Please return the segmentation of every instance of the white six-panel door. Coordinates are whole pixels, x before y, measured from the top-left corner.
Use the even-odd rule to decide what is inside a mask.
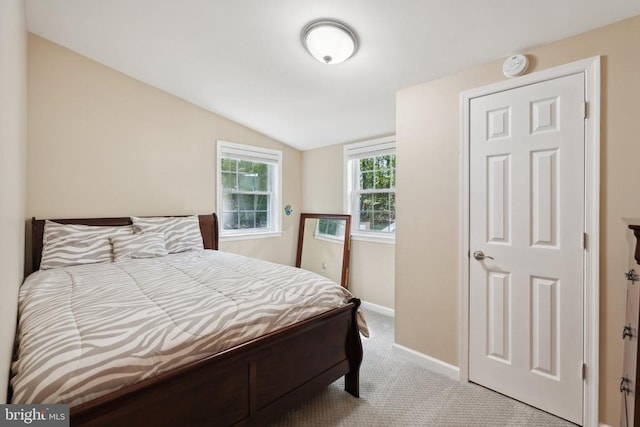
[[[583,331],[584,179],[584,74],[576,74],[472,99],[470,106],[470,215],[469,368],[470,380],[579,424],[583,415]],[[485,259],[476,259],[472,254],[477,251],[484,253]]]

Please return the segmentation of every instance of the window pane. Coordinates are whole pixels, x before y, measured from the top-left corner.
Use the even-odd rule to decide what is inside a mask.
[[[254,174],[250,173],[238,173],[238,189],[241,191],[255,191],[255,178]]]
[[[389,209],[389,193],[378,193],[374,195],[374,210],[378,211],[382,210],[384,211],[388,211]]]
[[[359,210],[362,211],[372,210],[373,208],[373,194],[366,194],[364,195],[360,195],[360,206]]]
[[[391,182],[392,178],[392,170],[388,169],[381,170],[375,170],[375,189],[387,189],[392,188]]]
[[[245,173],[253,173],[253,162],[244,160],[242,160],[238,162],[238,172]]]
[[[364,172],[365,171],[369,171],[373,170],[374,159],[372,158],[366,158],[360,160],[360,171]]]
[[[363,189],[373,189],[374,187],[374,172],[362,172],[360,176],[360,188]]]
[[[374,157],[373,160],[373,168],[376,169],[386,168],[387,166],[385,162],[386,157]]]
[[[224,171],[230,171],[235,172],[237,168],[237,161],[232,159],[226,158],[222,158],[221,161],[221,170]]]
[[[392,213],[393,217],[392,219],[395,221],[396,213],[396,197],[395,193],[391,193],[390,195],[389,193],[389,211]]]
[[[237,190],[236,181],[237,174],[234,172],[222,172],[222,185],[224,190]]]
[[[269,227],[268,214],[267,212],[256,212],[255,216],[256,218],[256,228],[267,228]]]
[[[254,195],[246,194],[240,194],[239,197],[239,210],[242,211],[254,211],[255,209],[254,200],[255,196]]]
[[[343,238],[344,234],[345,225],[343,220],[331,219],[318,219],[318,233],[322,235],[329,236],[335,236],[341,239]]]
[[[374,168],[377,169],[383,169],[388,167],[389,165],[389,156],[380,156],[374,158]]]
[[[362,231],[370,230],[371,227],[372,213],[368,211],[361,211],[359,215],[359,230],[364,230]]]
[[[258,211],[267,211],[269,206],[269,196],[265,195],[256,195],[255,198],[255,209]]]
[[[225,193],[223,195],[223,212],[227,212],[236,211],[238,210],[238,195],[235,194]]]
[[[377,231],[390,231],[389,227],[391,223],[389,216],[389,211],[385,212],[377,212],[374,217],[372,228]]]
[[[238,229],[238,215],[235,213],[223,213],[223,228],[226,229]]]
[[[269,174],[270,168],[268,164],[264,163],[254,163],[254,171],[257,175],[255,182],[255,191],[269,191]]]
[[[241,229],[254,228],[255,228],[255,218],[256,214],[253,212],[240,212],[239,216],[240,220],[239,222],[239,226]]]

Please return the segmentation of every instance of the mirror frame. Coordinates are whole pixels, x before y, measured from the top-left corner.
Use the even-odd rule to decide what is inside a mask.
[[[348,279],[350,250],[351,226],[351,215],[347,214],[328,214],[306,213],[300,213],[300,224],[299,228],[297,253],[295,266],[301,268],[303,242],[304,234],[305,221],[307,218],[314,219],[327,219],[346,220],[343,249],[343,254],[341,284],[344,288],[348,288]]]

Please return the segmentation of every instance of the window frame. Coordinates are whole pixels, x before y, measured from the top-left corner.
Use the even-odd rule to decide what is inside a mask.
[[[344,167],[344,211],[352,215],[351,228],[351,237],[355,240],[369,241],[378,243],[395,244],[395,230],[392,232],[369,231],[359,230],[359,218],[357,217],[359,200],[356,200],[357,192],[361,190],[355,186],[359,185],[358,169],[355,165],[360,159],[365,158],[392,154],[396,156],[396,165],[395,169],[397,173],[396,136],[390,136],[344,145],[343,155]],[[393,191],[396,196],[396,204],[397,202],[397,188]]]
[[[316,239],[326,241],[337,244],[343,244],[347,230],[344,230],[344,233],[340,236],[336,234],[332,234],[322,233],[320,230],[320,222],[324,220],[329,221],[342,221],[336,219],[318,218],[314,232],[314,236]]]
[[[282,151],[221,140],[217,140],[216,161],[216,197],[217,209],[220,223],[219,234],[221,241],[239,240],[282,236],[282,219],[280,207],[282,198]],[[271,184],[270,201],[268,212],[271,227],[263,229],[226,229],[222,226],[224,218],[223,199],[222,158],[230,158],[236,160],[245,160],[257,163],[268,163],[274,172],[270,175]]]

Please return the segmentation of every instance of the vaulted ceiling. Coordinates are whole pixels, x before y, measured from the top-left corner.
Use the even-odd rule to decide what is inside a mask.
[[[628,0],[233,0],[26,0],[28,30],[34,33],[142,81],[302,150],[395,133],[395,92],[399,89],[432,80],[448,74],[640,14],[640,2]],[[307,23],[317,18],[335,18],[352,26],[360,40],[360,48],[354,57],[340,65],[323,65],[312,58],[301,45],[300,32]]]

